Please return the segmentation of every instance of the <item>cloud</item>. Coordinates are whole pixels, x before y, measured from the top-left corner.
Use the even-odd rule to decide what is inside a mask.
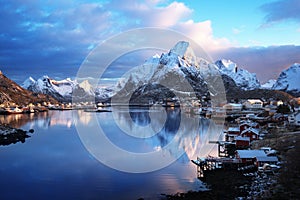
[[[300,46],[287,45],[285,46],[281,46],[259,47],[237,48],[231,48],[221,51],[215,52],[213,56],[215,60],[224,58],[227,59],[231,59],[232,61],[237,63],[239,67],[244,68],[251,72],[256,73],[258,78],[261,82],[265,82],[270,79],[277,79],[279,74],[282,70],[287,68],[294,63],[300,63]]]
[[[299,13],[300,7],[300,1],[298,0],[279,0],[277,1],[265,4],[261,6],[261,10],[266,13],[265,20],[266,24],[264,25],[271,24],[287,20],[292,20],[298,23],[300,23],[300,11]]]
[[[0,7],[0,65],[2,70],[10,76],[21,82],[30,74],[36,78],[43,74],[58,78],[66,78],[66,76],[75,76],[80,65],[92,48],[102,41],[116,34],[133,28],[158,27],[175,30],[193,39],[215,58],[226,58],[231,59],[252,72],[256,73],[261,81],[265,81],[270,78],[276,78],[281,70],[294,62],[300,62],[300,46],[283,46],[260,48],[253,47],[245,48],[233,48],[233,43],[226,38],[215,37],[211,21],[195,21],[191,19],[194,11],[185,4],[180,2],[171,2],[160,0],[137,1],[133,0],[115,1],[87,1],[83,3],[79,1],[52,1],[17,0],[8,1]],[[264,5],[261,9],[266,13],[266,23],[273,23],[287,19],[300,22],[298,9],[300,10],[298,1],[292,0],[288,1],[278,1]],[[115,67],[110,68],[106,74],[106,78],[114,78],[121,75],[132,67],[142,63],[150,55],[135,53],[115,62]],[[243,26],[233,29],[234,34],[243,30]],[[154,40],[160,36],[154,36]]]
[[[204,49],[209,52],[219,49],[224,49],[229,47],[232,46],[232,45],[228,39],[224,38],[215,38],[213,35],[213,30],[211,25],[211,21],[207,20],[208,21],[199,22],[195,22],[192,20],[187,20],[189,21],[182,22],[173,27],[176,30],[186,35],[191,38],[195,41]]]
[[[107,5],[109,9],[110,8],[116,11],[120,12],[120,15],[130,21],[136,22],[137,25],[167,28],[173,26],[177,23],[185,19],[191,15],[192,11],[191,9],[187,7],[184,3],[177,2],[173,2],[168,5],[164,6],[160,6],[160,1],[146,1],[142,3],[138,1],[130,0],[124,0],[121,5],[119,1],[113,1]]]
[[[18,74],[14,69],[23,70],[29,73],[42,72],[49,73],[66,72],[74,74],[81,64],[92,48],[102,41],[116,34],[133,28],[150,27],[161,27],[176,30],[191,37],[206,49],[216,49],[230,46],[229,41],[224,38],[214,38],[210,21],[198,22],[190,20],[193,10],[188,7],[183,3],[177,1],[169,3],[167,1],[155,0],[147,0],[143,2],[131,0],[117,1],[106,1],[102,2],[88,1],[83,2],[67,0],[65,1],[52,1],[16,0],[14,1],[8,1],[0,7],[0,21],[1,25],[0,30],[0,66],[4,66],[8,73]]]

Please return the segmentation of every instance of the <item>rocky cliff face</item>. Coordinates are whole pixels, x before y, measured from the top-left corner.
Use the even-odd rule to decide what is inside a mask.
[[[221,74],[216,65],[200,58],[197,58],[190,47],[188,42],[181,41],[176,44],[168,53],[164,53],[160,56],[156,55],[134,70],[129,73],[125,79],[117,85],[118,92],[117,93],[120,99],[130,96],[132,101],[142,101],[147,102],[148,99],[158,100],[165,98],[171,98],[175,96],[175,93],[182,95],[189,96],[194,95],[200,97],[204,95],[213,95],[211,96],[223,95],[227,92],[233,90],[239,90],[232,78],[225,74]]]
[[[238,68],[237,64],[229,60],[222,59],[215,62],[220,71],[220,73],[224,74],[232,78],[238,87],[239,87],[244,90],[251,90],[260,88],[260,84],[257,78],[255,73],[251,73],[244,69],[240,68]]]
[[[57,103],[57,100],[50,96],[38,93],[34,93],[23,88],[13,81],[11,80],[1,73],[0,74],[0,103],[4,104],[9,103],[15,103],[19,105],[25,105],[29,103],[46,102]]]

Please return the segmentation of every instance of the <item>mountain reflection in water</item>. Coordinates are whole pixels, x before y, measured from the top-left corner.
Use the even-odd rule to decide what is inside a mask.
[[[153,148],[147,151],[150,151],[162,148],[169,144],[172,140],[176,141],[170,150],[168,151],[176,157],[179,149],[183,149],[187,155],[189,159],[193,159],[198,156],[216,155],[216,146],[209,144],[209,141],[216,141],[223,138],[223,124],[217,124],[212,120],[204,118],[200,118],[197,115],[193,116],[187,115],[179,108],[162,108],[152,109],[128,108],[130,109],[121,108],[116,112],[114,113],[115,119],[122,128],[131,132],[136,132],[140,138],[138,139],[140,141],[143,135],[151,135],[146,133],[149,131],[153,131],[157,133],[151,137],[146,137],[141,140]],[[109,127],[102,126],[105,132],[109,132]],[[114,142],[118,144],[118,141],[108,135],[109,138]],[[150,125],[151,130],[143,128],[147,125]],[[121,147],[126,149],[128,147],[120,145]],[[166,116],[164,116],[163,112],[166,112]],[[128,118],[128,113],[130,114]]]
[[[140,198],[151,199],[159,199],[161,193],[170,194],[192,190],[198,190],[203,186],[196,176],[196,167],[189,161],[197,156],[205,156],[210,153],[215,153],[213,144],[207,145],[209,140],[216,140],[219,136],[220,125],[216,125],[213,121],[195,116],[188,116],[178,108],[171,109],[159,108],[146,109],[142,108],[120,108],[108,113],[92,113],[81,110],[61,111],[50,111],[42,113],[0,116],[0,122],[8,124],[16,128],[20,128],[25,130],[34,129],[34,133],[23,143],[18,143],[7,146],[1,146],[0,156],[1,160],[0,175],[1,173],[0,185],[1,199],[96,199],[136,199]],[[100,124],[107,138],[114,144],[120,148],[131,152],[142,153],[159,151],[168,146],[166,154],[178,159],[161,169],[148,173],[127,173],[113,169],[100,162],[91,155],[83,145],[76,128],[82,126],[87,130],[95,124]],[[147,165],[150,163],[142,163],[137,160],[133,162],[125,159],[123,165],[133,166],[138,165]],[[97,147],[106,154],[102,141],[96,141]],[[123,129],[129,131],[138,133],[137,137],[124,133]],[[111,152],[107,152],[108,159],[119,158]],[[152,129],[156,134],[149,136],[146,128]],[[81,134],[88,135],[98,134],[85,131]],[[153,160],[153,162],[162,162],[162,160]],[[183,150],[184,154],[180,155]]]

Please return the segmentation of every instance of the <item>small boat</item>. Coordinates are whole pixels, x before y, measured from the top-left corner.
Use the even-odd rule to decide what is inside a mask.
[[[101,107],[96,108],[98,109],[86,109],[83,111],[88,112],[113,112],[111,110],[105,109]]]

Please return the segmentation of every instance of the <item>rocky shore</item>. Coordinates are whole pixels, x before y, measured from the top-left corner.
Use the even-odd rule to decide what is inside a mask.
[[[35,132],[31,128],[28,132],[23,130],[21,129],[14,128],[10,126],[5,124],[1,124],[0,127],[0,146],[6,146],[12,144],[16,144],[14,143],[20,142],[24,143],[27,137],[28,139],[30,136],[27,132],[31,133]]]
[[[286,129],[282,130],[272,129],[266,137],[262,140],[255,141],[252,145],[252,149],[259,149],[260,147],[267,146],[277,150],[281,163],[281,168],[278,172],[266,173],[253,172],[246,174],[243,172],[235,170],[216,170],[206,174],[205,182],[210,190],[206,191],[190,191],[186,193],[179,193],[165,196],[161,199],[169,199],[173,200],[184,199],[277,199],[298,199],[300,195],[299,184],[300,186],[300,131],[296,131],[290,132]]]

